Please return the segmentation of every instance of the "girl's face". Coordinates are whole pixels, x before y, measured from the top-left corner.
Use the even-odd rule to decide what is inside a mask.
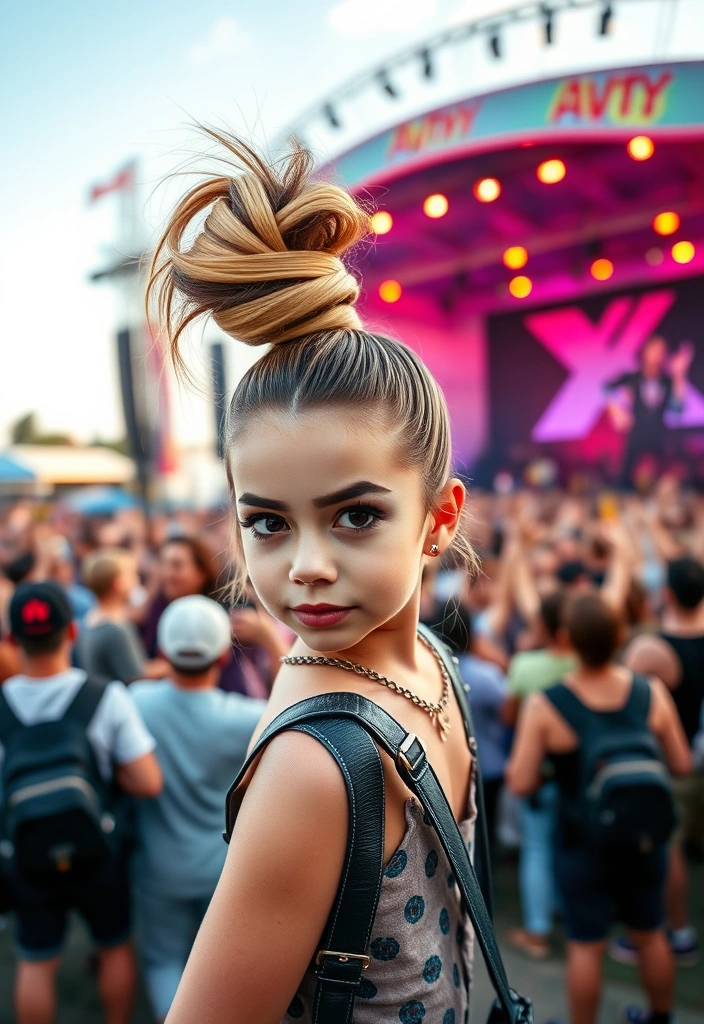
[[[375,629],[385,625],[392,629],[404,612],[416,616],[423,551],[428,551],[433,521],[425,509],[418,469],[400,466],[393,431],[369,414],[336,407],[303,412],[294,416],[268,411],[250,419],[229,453],[247,572],[261,601],[274,616],[291,627],[312,650],[327,652],[350,648]]]

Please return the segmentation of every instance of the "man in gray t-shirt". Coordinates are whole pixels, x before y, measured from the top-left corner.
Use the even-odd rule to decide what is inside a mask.
[[[162,1021],[167,1015],[197,931],[219,879],[227,851],[222,835],[226,793],[245,760],[249,742],[266,703],[217,689],[220,667],[231,646],[231,625],[227,612],[213,600],[197,595],[175,600],[164,612],[158,627],[158,647],[171,666],[171,678],[158,682],[137,682],[129,689],[157,745],[157,754],[164,776],[164,789],[156,800],[140,801],[137,812],[137,842],[132,871],[139,942],[146,982],[156,1017]]]
[[[131,623],[105,620],[85,626],[80,636],[77,651],[81,666],[92,676],[129,683],[144,676],[146,655],[139,636],[135,628]]]

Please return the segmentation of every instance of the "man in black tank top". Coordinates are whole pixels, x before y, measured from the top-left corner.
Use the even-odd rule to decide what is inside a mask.
[[[689,556],[669,562],[667,569],[665,600],[659,635],[643,635],[633,640],[625,652],[624,662],[632,671],[659,676],[670,690],[690,747],[701,726],[704,706],[704,566]],[[678,806],[679,828],[671,846],[667,896],[667,908],[672,948],[678,963],[687,966],[695,964],[699,958],[696,931],[689,925],[687,899],[687,867],[684,851],[685,845],[697,846],[704,853],[704,775],[694,774],[676,781],[675,790]],[[617,959],[632,960],[627,944],[620,942],[611,949]]]

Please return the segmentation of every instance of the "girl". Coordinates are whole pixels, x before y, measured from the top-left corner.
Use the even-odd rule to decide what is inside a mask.
[[[468,565],[475,559],[460,526],[466,490],[450,473],[451,447],[447,408],[437,385],[419,359],[399,342],[364,331],[354,307],[360,288],[340,257],[368,233],[368,218],[351,197],[334,185],[309,180],[310,156],[299,147],[278,167],[271,166],[240,141],[213,133],[245,172],[206,180],[180,201],[156,250],[148,291],[158,295],[161,319],[176,365],[183,368],[178,339],[194,319],[208,313],[223,330],[247,344],[271,346],[245,375],[231,400],[226,462],[243,566],[265,608],[298,634],[292,656],[338,658],[386,677],[386,683],[327,664],[283,664],[258,732],[289,706],[314,695],[352,691],[375,702],[421,739],[467,841],[475,818],[472,762],[459,709],[434,654],[417,636],[422,565],[454,544]],[[222,875],[168,1018],[168,1024],[269,1024],[310,1019],[315,977],[311,969],[340,880],[348,831],[348,799],[342,774],[327,750],[310,735],[286,731],[269,744],[252,769]],[[456,885],[434,833],[385,754],[385,873],[370,949],[371,959],[354,1008],[355,1024],[431,1021],[460,1024],[466,1017],[470,943]]]

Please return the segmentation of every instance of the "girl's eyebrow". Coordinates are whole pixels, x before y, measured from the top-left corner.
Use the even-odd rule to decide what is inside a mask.
[[[323,508],[370,493],[390,493],[389,489],[368,481],[360,481],[336,492],[313,499],[312,505],[316,508]]]
[[[280,500],[261,497],[250,492],[245,492],[238,498],[238,504],[255,506],[277,511],[287,511],[287,505]]]
[[[315,508],[323,508],[370,493],[390,493],[389,489],[368,481],[361,481],[335,492],[313,499],[312,503]],[[288,510],[286,503],[277,499],[262,497],[250,492],[245,492],[238,498],[238,504],[246,505],[284,512]]]

